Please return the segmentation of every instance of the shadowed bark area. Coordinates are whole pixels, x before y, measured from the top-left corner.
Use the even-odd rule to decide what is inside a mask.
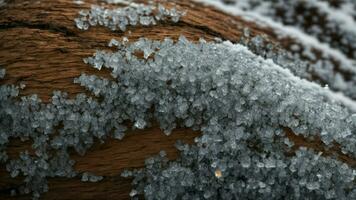
[[[250,29],[252,37],[256,35],[264,34],[267,40],[277,46],[287,46],[289,40],[278,41],[272,29],[260,27],[251,22],[247,22],[238,17],[234,17],[223,13],[213,8],[200,5],[187,0],[176,1],[178,8],[189,12],[176,24],[164,22],[152,27],[129,27],[126,32],[114,32],[102,27],[92,27],[87,31],[80,31],[75,27],[74,20],[80,10],[89,8],[92,3],[98,4],[102,2],[93,0],[80,5],[75,4],[73,0],[50,0],[34,1],[12,0],[0,9],[0,66],[5,68],[7,73],[4,80],[0,80],[0,84],[26,84],[26,88],[21,91],[21,95],[37,94],[45,102],[49,102],[53,91],[58,90],[68,92],[70,98],[86,90],[73,82],[73,78],[77,77],[82,73],[94,74],[110,78],[110,72],[106,70],[98,71],[84,64],[82,59],[93,54],[96,49],[105,49],[110,39],[114,38],[118,40],[125,36],[132,42],[141,37],[146,37],[152,39],[161,39],[168,37],[177,39],[181,35],[185,35],[188,39],[196,41],[200,38],[211,40],[217,37],[234,42],[238,42],[245,27]],[[129,193],[131,189],[131,180],[123,178],[119,176],[123,169],[144,167],[144,159],[156,154],[161,150],[165,150],[170,159],[174,159],[179,155],[173,144],[179,139],[191,144],[200,133],[187,129],[177,129],[168,138],[157,126],[140,131],[134,130],[130,131],[122,141],[109,140],[102,144],[97,142],[84,157],[71,153],[76,162],[75,169],[80,172],[88,171],[105,177],[103,181],[98,183],[84,183],[77,179],[49,179],[49,192],[44,194],[42,199],[129,199]],[[30,196],[22,196],[10,197],[10,191],[22,184],[22,177],[11,179],[4,166],[0,166],[0,199],[28,199]],[[326,151],[320,142],[312,141],[302,138],[287,130],[287,136],[299,146],[306,146],[319,151]],[[9,145],[8,152],[11,157],[16,157],[20,151],[32,148],[30,142],[24,143],[18,140],[12,140]],[[327,150],[327,155],[335,154],[341,156],[339,159],[355,167],[355,159],[342,155],[338,149]],[[166,5],[171,6],[170,0]]]

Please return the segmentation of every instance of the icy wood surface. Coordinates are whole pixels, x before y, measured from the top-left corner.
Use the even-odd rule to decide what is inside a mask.
[[[120,39],[125,36],[134,41],[141,37],[153,39],[161,39],[165,37],[178,38],[182,33],[190,40],[197,40],[202,37],[211,40],[217,37],[235,42],[241,38],[243,27],[250,27],[252,37],[257,34],[265,34],[270,41],[277,44],[278,42],[272,30],[267,27],[262,28],[251,22],[247,22],[238,17],[232,17],[213,8],[200,6],[189,1],[179,1],[178,5],[190,13],[183,17],[179,23],[159,23],[155,26],[145,27],[129,27],[125,33],[119,32],[113,32],[101,27],[91,27],[89,31],[80,31],[75,27],[74,18],[78,16],[79,9],[90,8],[91,3],[99,3],[99,1],[87,2],[79,5],[72,0],[59,0],[27,1],[13,0],[0,7],[0,66],[6,68],[6,76],[0,83],[26,84],[26,88],[21,91],[21,95],[38,94],[46,103],[54,90],[60,90],[68,92],[72,96],[81,92],[85,92],[85,89],[73,83],[73,78],[78,77],[83,72],[110,78],[108,71],[103,70],[99,72],[83,63],[83,58],[93,55],[94,49],[103,49],[112,38]],[[176,129],[170,136],[166,137],[158,127],[135,131],[129,131],[125,139],[121,141],[113,140],[107,141],[103,144],[98,143],[84,156],[72,155],[77,162],[74,168],[78,171],[89,171],[105,177],[103,181],[96,183],[84,183],[77,179],[49,179],[49,192],[43,194],[42,199],[129,199],[131,180],[120,177],[122,170],[128,168],[141,168],[144,164],[144,159],[156,154],[161,150],[166,150],[169,158],[173,159],[177,157],[177,150],[173,147],[177,138],[189,143],[200,133],[187,129]],[[330,154],[335,153],[339,155],[341,161],[345,162],[354,167],[356,166],[356,161],[348,156],[341,154],[337,148],[326,151],[318,140],[308,140],[294,134],[291,130],[286,130],[288,137],[298,146],[304,146]],[[0,172],[0,199],[10,199],[10,190],[22,184],[21,177],[13,180],[1,165]],[[30,144],[19,141],[11,141],[8,152],[12,158],[16,158],[19,152],[29,148]],[[16,197],[16,199],[28,199],[29,196]],[[287,40],[283,40],[282,46]]]

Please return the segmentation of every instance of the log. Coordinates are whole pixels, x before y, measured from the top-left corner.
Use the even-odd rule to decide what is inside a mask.
[[[0,80],[0,84],[17,84],[24,83],[27,87],[21,91],[20,95],[38,94],[44,102],[50,102],[50,98],[54,90],[66,91],[72,97],[79,93],[86,92],[84,88],[73,83],[73,79],[83,73],[94,74],[109,78],[111,73],[107,70],[97,71],[86,65],[82,59],[91,55],[98,49],[105,49],[111,38],[119,40],[123,37],[127,37],[131,42],[143,37],[154,39],[162,39],[166,37],[177,39],[181,34],[191,40],[197,41],[200,37],[210,41],[217,37],[234,42],[238,42],[242,36],[244,27],[248,27],[251,32],[251,37],[264,34],[267,41],[283,47],[289,44],[293,39],[279,41],[275,33],[267,27],[261,27],[254,23],[246,21],[239,17],[229,15],[210,7],[201,5],[188,0],[175,1],[176,5],[188,12],[177,24],[164,22],[155,26],[145,27],[129,27],[126,32],[114,32],[102,27],[92,27],[87,31],[81,31],[75,27],[74,20],[80,10],[90,8],[90,4],[101,4],[99,0],[86,1],[82,4],[77,4],[72,0],[26,0],[13,0],[8,2],[0,8],[0,67],[4,67],[7,73],[4,80]],[[72,152],[72,158],[76,160],[75,169],[79,172],[89,171],[105,177],[100,183],[83,183],[77,178],[71,179],[55,178],[49,180],[49,192],[43,194],[42,199],[129,199],[129,193],[131,189],[131,180],[122,178],[119,174],[125,169],[139,168],[144,167],[144,160],[156,154],[161,150],[166,150],[169,159],[177,159],[178,153],[173,145],[178,139],[191,144],[200,133],[187,129],[176,129],[170,136],[166,137],[157,125],[144,130],[131,130],[122,141],[108,140],[103,143],[97,142],[85,156],[80,156]],[[22,178],[11,179],[4,166],[0,166],[0,199],[29,199],[29,195],[10,197],[10,191],[19,187],[22,183]],[[341,160],[356,167],[356,160],[342,154],[339,149],[325,150],[320,141],[311,141],[296,135],[291,130],[286,130],[288,137],[299,146],[305,146],[321,151],[331,151],[330,154],[339,154]],[[8,151],[11,158],[17,157],[19,152],[30,148],[30,143],[13,140],[8,147]],[[169,6],[172,2],[163,2]]]

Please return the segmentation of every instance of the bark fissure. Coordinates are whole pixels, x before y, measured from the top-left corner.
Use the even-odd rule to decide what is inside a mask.
[[[14,28],[23,28],[36,29],[48,31],[56,33],[60,33],[67,37],[71,37],[76,36],[78,35],[74,32],[63,26],[61,26],[51,23],[34,23],[22,21],[11,21],[13,22],[5,23],[0,23],[0,31],[2,31]]]

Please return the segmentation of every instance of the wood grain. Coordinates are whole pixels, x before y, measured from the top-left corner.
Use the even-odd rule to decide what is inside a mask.
[[[72,0],[26,0],[13,0],[7,2],[6,6],[0,8],[0,66],[6,68],[7,74],[0,84],[15,84],[26,83],[26,88],[20,93],[23,95],[38,94],[44,102],[49,102],[53,90],[61,90],[67,92],[72,97],[78,93],[85,92],[84,88],[73,83],[73,78],[77,77],[82,73],[95,74],[110,78],[109,71],[97,71],[84,64],[82,59],[93,54],[96,49],[105,49],[111,38],[119,39],[125,36],[134,41],[141,37],[145,37],[153,39],[162,39],[166,37],[177,38],[181,35],[185,35],[188,39],[196,41],[200,38],[211,40],[217,37],[234,42],[239,41],[243,28],[248,27],[252,36],[264,34],[267,41],[283,47],[290,41],[278,41],[273,30],[259,26],[251,22],[247,22],[238,17],[228,15],[213,8],[204,6],[185,0],[175,2],[180,8],[189,11],[178,24],[163,23],[150,27],[131,27],[125,32],[113,32],[101,27],[92,27],[87,31],[79,31],[74,24],[74,19],[80,9],[90,8],[91,3],[99,4],[102,2],[93,0],[80,5],[75,4]],[[157,126],[141,131],[133,130],[121,141],[109,140],[102,144],[97,142],[85,156],[72,155],[76,162],[75,169],[79,171],[89,171],[105,177],[104,181],[97,183],[83,183],[78,179],[49,179],[50,191],[43,195],[43,199],[129,199],[128,193],[131,187],[129,179],[123,179],[119,175],[123,169],[143,167],[145,159],[156,154],[161,150],[167,151],[169,159],[175,159],[178,155],[173,143],[179,139],[191,144],[200,133],[185,129],[176,129],[170,137],[165,136]],[[0,199],[29,199],[29,196],[9,197],[11,189],[16,189],[21,183],[21,178],[11,179],[2,165],[0,171]],[[317,142],[312,142],[287,131],[290,138],[298,145],[305,146],[323,151],[322,144]],[[31,144],[13,140],[9,146],[10,156],[17,156],[19,152],[29,148]],[[355,166],[355,160],[346,156],[345,162]],[[340,154],[338,149],[330,153]],[[166,6],[171,6],[171,2],[165,2]]]

